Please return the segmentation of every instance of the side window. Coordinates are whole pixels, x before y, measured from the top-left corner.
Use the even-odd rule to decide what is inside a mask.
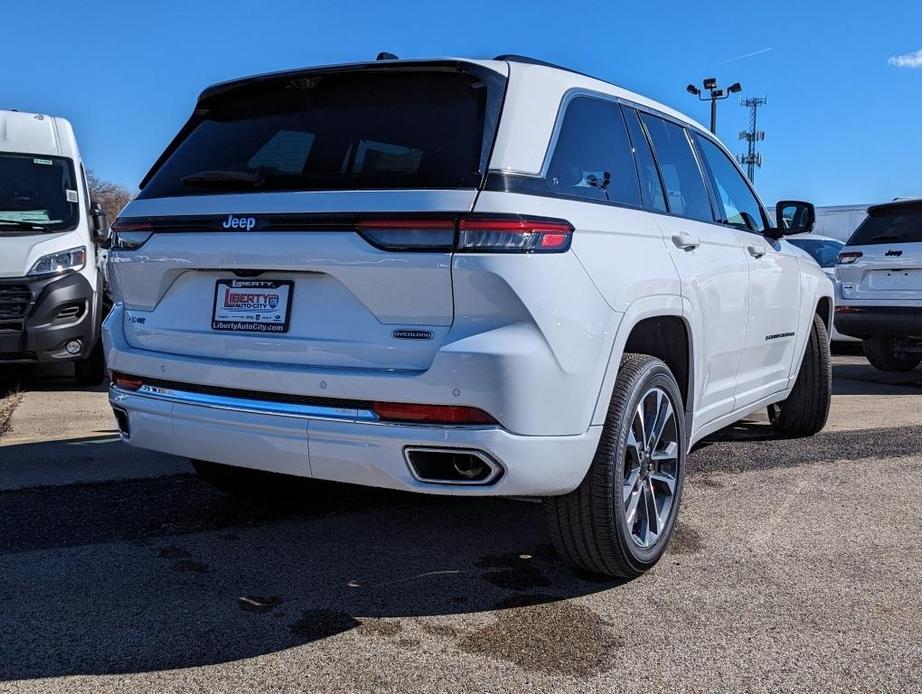
[[[670,213],[706,222],[713,222],[714,218],[708,194],[698,163],[686,134],[685,129],[673,123],[649,114],[642,114],[642,119],[650,136],[655,154],[667,193],[667,201]]]
[[[668,212],[660,177],[638,114],[634,109],[624,107],[624,114],[634,153],[635,162],[639,176],[643,201],[645,208],[657,211]]]
[[[709,139],[696,133],[695,137],[708,169],[712,185],[722,210],[722,222],[741,229],[760,232],[764,231],[765,225],[760,205],[746,182],[736,167],[723,151]]]
[[[640,207],[642,203],[638,180],[620,106],[616,102],[588,97],[576,97],[567,106],[555,149],[547,173],[547,184],[553,193],[593,200],[616,202]]]

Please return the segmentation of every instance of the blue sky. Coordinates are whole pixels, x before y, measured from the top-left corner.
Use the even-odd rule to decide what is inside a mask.
[[[771,3],[670,0],[655,2],[509,2],[473,0],[462,2],[299,2],[295,0],[148,2],[51,2],[6,4],[3,10],[3,40],[0,44],[0,106],[67,116],[74,123],[86,161],[99,175],[133,188],[188,115],[200,90],[211,83],[242,75],[295,67],[370,59],[383,49],[408,58],[441,56],[490,57],[500,53],[520,53],[563,64],[646,94],[706,122],[708,108],[685,92],[686,83],[714,75],[724,84],[741,81],[746,95],[768,96],[769,104],[759,115],[768,137],[761,147],[765,161],[755,180],[765,202],[791,196],[825,204],[876,202],[898,196],[922,195],[922,53],[922,4],[916,0],[871,3],[857,0],[776,0]],[[733,97],[720,105],[719,135],[734,152],[745,148],[736,138],[747,122],[747,113]]]

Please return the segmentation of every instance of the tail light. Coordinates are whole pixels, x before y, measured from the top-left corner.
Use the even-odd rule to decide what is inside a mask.
[[[372,244],[385,250],[402,251],[447,251],[489,253],[560,253],[569,249],[574,227],[565,220],[518,216],[502,216],[464,215],[459,217],[435,218],[401,218],[363,219],[355,223],[356,230]]]
[[[130,220],[117,219],[115,223],[111,226],[112,236],[111,247],[123,250],[135,250],[144,245],[153,233],[149,223],[145,222],[134,222]]]
[[[863,252],[858,251],[858,252],[840,252],[837,259],[837,263],[845,265],[854,263],[863,256]]]
[[[480,218],[472,217],[459,219],[459,234],[457,250],[472,252],[504,252],[511,253],[562,252],[567,250],[570,246],[573,228],[567,221],[529,218]]]
[[[141,377],[129,375],[118,372],[112,372],[112,383],[117,387],[123,390],[136,391],[140,389],[143,384]]]
[[[386,421],[393,421],[413,423],[466,425],[477,424],[496,424],[496,420],[484,411],[472,407],[397,403],[387,402],[374,402],[372,409],[379,418]]]

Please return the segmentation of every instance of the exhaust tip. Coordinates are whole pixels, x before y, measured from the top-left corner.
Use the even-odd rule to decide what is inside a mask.
[[[450,485],[487,485],[495,483],[502,474],[503,468],[482,451],[472,450],[411,447],[405,450],[406,460],[415,479],[426,483]]]

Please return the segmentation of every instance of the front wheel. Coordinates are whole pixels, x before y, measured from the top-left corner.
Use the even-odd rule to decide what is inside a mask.
[[[775,431],[786,436],[810,436],[822,430],[827,420],[831,402],[832,372],[829,340],[825,325],[819,315],[814,315],[811,331],[796,382],[788,398],[781,402],[770,405],[768,411],[770,422]]]
[[[599,444],[589,470],[579,487],[567,495],[545,499],[544,505],[551,538],[559,554],[575,567],[594,574],[632,579],[650,569],[663,555],[673,531],[679,510],[685,471],[686,439],[682,397],[673,374],[662,360],[646,355],[626,354],[623,358]]]
[[[876,336],[862,340],[863,351],[870,364],[880,370],[888,372],[907,372],[916,368],[922,360],[922,354],[907,353],[896,350],[896,338],[888,336]]]

